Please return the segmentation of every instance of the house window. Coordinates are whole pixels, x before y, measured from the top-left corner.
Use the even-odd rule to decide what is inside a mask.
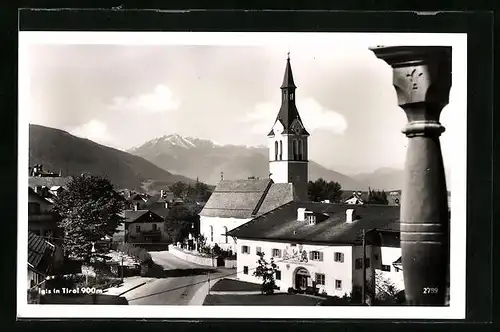
[[[210,226],[210,242],[213,242],[213,226]]]
[[[281,272],[280,270],[276,270],[275,273],[275,279],[277,280],[281,280]]]
[[[250,247],[245,245],[244,244],[241,248],[243,249],[241,250],[243,254],[249,254],[250,252]]]
[[[275,141],[275,160],[278,160],[278,141]]]
[[[342,281],[340,280],[335,280],[335,289],[337,290],[341,290],[342,288]]]
[[[370,266],[370,259],[368,258],[366,258],[365,263],[365,268],[369,268]]]
[[[248,266],[244,266],[243,268],[243,272],[244,274],[248,274]]]
[[[337,262],[342,262],[340,263],[344,262],[344,254],[339,252],[335,252],[334,255],[334,261]]]
[[[228,242],[228,230],[226,226],[224,226],[225,241],[226,245]]]
[[[281,258],[281,250],[279,249],[272,249],[272,257],[277,258]]]
[[[152,226],[152,230],[155,231],[159,230],[158,229],[158,225],[157,224],[153,224]]]
[[[141,228],[140,225],[136,225],[136,231],[137,233],[141,232]]]
[[[317,285],[325,285],[325,274],[317,273],[315,275],[315,280]]]
[[[294,95],[292,92],[290,95],[290,100],[293,100],[294,96]]]
[[[262,248],[260,247],[256,247],[256,254],[258,254],[262,252]]]
[[[390,265],[382,265],[382,271],[390,272],[390,269],[391,271]]]
[[[282,142],[280,139],[279,146],[279,160],[282,160],[283,150]]]
[[[379,257],[378,254],[374,254],[374,260],[377,261],[378,261]]]
[[[307,222],[308,220],[309,225],[315,225],[316,223],[316,216],[315,216],[311,214],[310,213],[307,217]]]
[[[323,253],[319,251],[312,251],[311,250],[310,255],[311,260],[318,261],[322,261],[323,259]]]

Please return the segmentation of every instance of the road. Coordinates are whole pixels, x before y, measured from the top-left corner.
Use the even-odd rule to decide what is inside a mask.
[[[222,269],[218,270],[188,262],[180,259],[176,257],[166,250],[159,252],[149,252],[156,263],[164,267],[166,273],[170,277],[161,278],[148,282],[147,284],[129,292],[124,295],[131,305],[200,305],[203,303],[192,303],[192,300],[195,295],[197,290],[204,286],[208,279],[208,273],[210,270],[210,279],[215,279],[231,273],[232,270]],[[202,302],[203,298],[196,297],[197,302]]]

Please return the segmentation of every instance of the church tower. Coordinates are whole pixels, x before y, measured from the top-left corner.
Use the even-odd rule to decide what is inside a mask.
[[[306,130],[303,124],[296,106],[295,86],[293,78],[289,55],[288,54],[285,72],[281,89],[281,107],[272,129],[268,135],[269,141],[269,162],[270,178],[276,183],[293,183],[296,196],[298,200],[304,201],[308,201],[308,140],[309,134]]]

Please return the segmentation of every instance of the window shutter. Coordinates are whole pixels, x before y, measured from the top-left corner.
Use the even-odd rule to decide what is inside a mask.
[[[323,252],[319,252],[319,260],[322,261],[323,261]]]
[[[313,260],[314,257],[313,256],[314,251],[310,251],[309,254],[309,259],[312,260]]]
[[[244,253],[244,246],[241,246],[241,253]]]
[[[340,253],[340,262],[342,262],[343,264],[344,260],[344,253]]]

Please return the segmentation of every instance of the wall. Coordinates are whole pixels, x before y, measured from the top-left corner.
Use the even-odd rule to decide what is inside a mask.
[[[281,257],[274,260],[281,272],[281,280],[275,281],[282,291],[287,291],[289,287],[295,287],[295,274],[298,268],[302,267],[307,269],[313,281],[315,278],[315,273],[321,273],[325,275],[325,285],[317,285],[320,291],[325,290],[328,295],[342,296],[347,293],[350,294],[352,290],[352,249],[351,245],[339,246],[311,245],[303,245],[302,249],[308,253],[308,259],[310,251],[319,251],[323,253],[323,261],[294,262],[293,260],[284,261]],[[237,263],[238,279],[245,281],[256,283],[261,283],[261,279],[253,276],[253,272],[258,265],[257,261],[259,258],[256,253],[256,248],[261,247],[262,252],[264,252],[266,260],[270,260],[273,248],[282,250],[282,257],[285,249],[290,255],[294,248],[299,250],[300,244],[293,247],[291,243],[264,241],[259,241],[238,239]],[[344,254],[344,262],[334,262],[334,252],[340,252]],[[250,246],[250,254],[243,254],[240,248],[244,245]],[[335,289],[335,280],[342,280],[342,286],[340,290]],[[244,267],[248,266],[248,274],[244,274]]]
[[[138,236],[143,232],[149,231],[153,231],[153,224],[157,224],[157,230],[160,230],[163,235],[164,231],[164,224],[161,222],[148,222],[146,223],[132,223],[128,224],[128,229],[129,233],[127,233],[131,236]],[[136,232],[136,226],[140,226],[140,232]]]
[[[216,243],[223,249],[230,249],[236,252],[236,244],[233,238],[230,236],[227,237],[227,244],[226,241],[226,237],[223,235],[225,231],[224,226],[228,228],[226,229],[229,231],[251,220],[251,218],[246,218],[242,219],[236,218],[228,218],[212,217],[200,216],[200,233],[204,236],[206,240],[206,244],[212,246]],[[210,241],[210,226],[213,226],[213,241]]]
[[[205,257],[192,254],[191,254],[180,249],[173,245],[169,245],[168,247],[168,251],[173,255],[183,260],[200,265],[207,266],[211,266],[211,267],[215,266],[215,260],[210,257]]]
[[[236,268],[237,268],[237,260],[231,259],[226,259],[224,260],[225,264],[225,268],[231,268],[229,269]]]

